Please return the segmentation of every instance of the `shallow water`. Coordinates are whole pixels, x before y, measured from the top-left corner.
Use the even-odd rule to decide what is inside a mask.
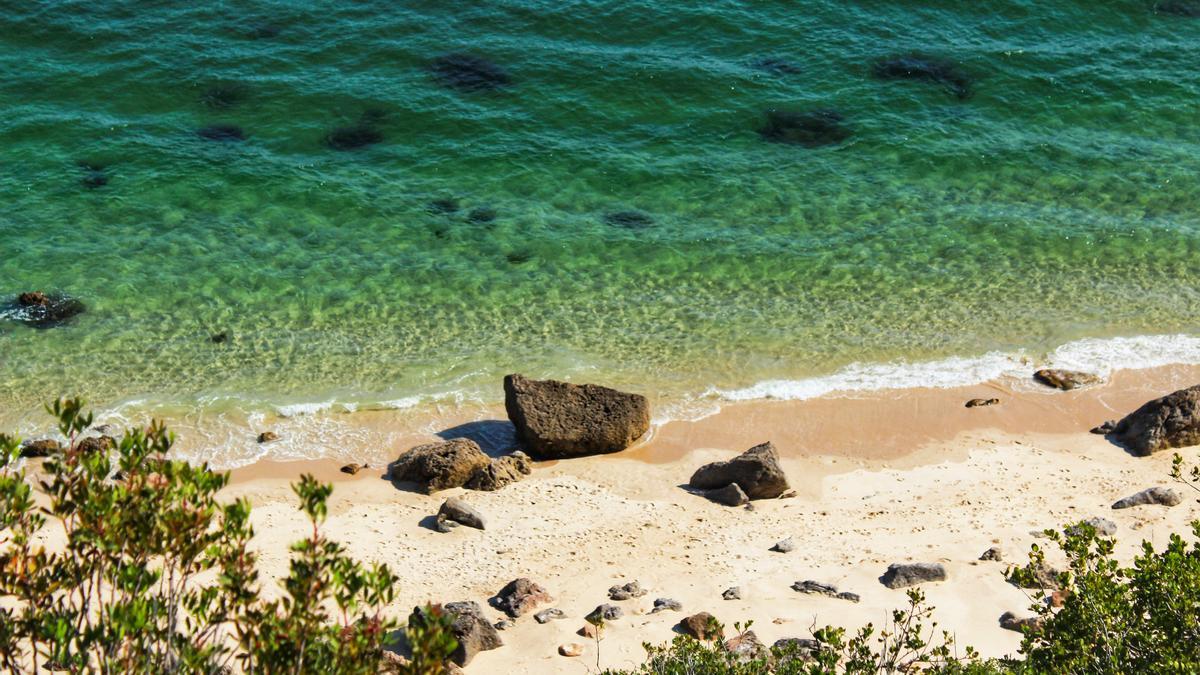
[[[499,378],[506,372],[594,380],[644,390],[669,410],[710,389],[746,393],[765,380],[806,380],[864,364],[980,357],[993,352],[1041,355],[1075,339],[1197,332],[1200,231],[1197,210],[1200,20],[1156,15],[1147,2],[824,2],[505,2],[230,3],[172,8],[129,1],[0,3],[0,148],[0,296],[31,289],[60,290],[81,298],[90,310],[68,326],[43,331],[0,320],[0,422],[28,429],[45,398],[79,393],[101,408],[246,417],[329,402],[369,407],[448,406],[500,398]],[[852,135],[841,143],[813,148],[768,142],[757,132],[769,109],[839,111]],[[973,96],[963,101],[939,83],[872,78],[875,59],[916,50],[947,58],[974,79]],[[512,84],[483,92],[448,88],[427,68],[435,58],[457,51],[485,57],[509,73]],[[331,129],[360,123],[379,131],[383,141],[357,150],[334,150],[325,140]],[[246,140],[212,141],[196,132],[216,123],[239,126]],[[107,183],[94,188],[79,161],[102,167]],[[650,216],[650,224],[608,217],[629,210]],[[493,222],[471,222],[474,209],[494,209]],[[756,68],[766,58],[789,67]]]

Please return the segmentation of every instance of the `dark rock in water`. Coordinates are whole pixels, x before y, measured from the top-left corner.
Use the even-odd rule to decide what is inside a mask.
[[[683,619],[678,626],[682,633],[700,640],[706,640],[723,637],[723,631],[717,626],[715,618],[709,612],[701,612]]]
[[[1058,369],[1041,369],[1034,373],[1033,378],[1043,385],[1065,391],[1073,390],[1082,387],[1098,384],[1102,381],[1100,377],[1088,373]]]
[[[505,258],[510,264],[517,265],[521,265],[529,261],[533,258],[533,254],[527,251],[515,251],[506,254]]]
[[[417,446],[405,452],[390,466],[389,473],[393,481],[414,481],[427,493],[465,485],[480,470],[488,466],[491,460],[472,439],[459,438],[447,441]]]
[[[979,398],[969,400],[965,405],[966,408],[982,407],[996,405],[1000,402],[998,398],[983,399]]]
[[[1114,420],[1108,420],[1090,430],[1090,433],[1100,435],[1106,435],[1115,431],[1118,423]]]
[[[931,82],[941,85],[960,100],[969,99],[973,93],[973,83],[971,78],[967,75],[954,63],[946,60],[919,54],[910,54],[878,60],[873,66],[872,73],[878,79],[891,80],[904,79]]]
[[[272,23],[259,23],[251,24],[246,31],[246,36],[252,39],[267,39],[274,38],[280,35],[283,29],[280,25]]]
[[[775,58],[764,58],[752,62],[752,68],[777,75],[797,75],[803,72],[799,65],[783,59]]]
[[[945,569],[940,563],[917,563],[903,564],[895,563],[890,565],[881,579],[881,583],[892,590],[928,582],[944,581],[947,577]]]
[[[478,470],[464,486],[469,489],[483,491],[495,491],[507,485],[521,480],[525,476],[532,473],[532,462],[528,455],[521,451],[517,451],[509,455],[492,459],[488,465]]]
[[[510,86],[514,81],[504,68],[484,58],[469,54],[453,53],[436,58],[430,65],[429,69],[443,86],[465,92],[475,92],[492,91]]]
[[[465,666],[480,652],[494,649],[504,646],[501,638],[493,625],[487,621],[479,604],[472,601],[447,603],[439,607],[416,607],[408,620],[410,628],[426,628],[430,623],[427,613],[441,611],[453,619],[450,632],[458,644],[450,658],[456,665]]]
[[[264,431],[258,435],[257,440],[258,443],[262,444],[274,442],[280,440],[280,436],[276,432],[270,431]]]
[[[657,598],[654,602],[654,606],[650,613],[657,613],[661,611],[682,611],[682,605],[679,601],[669,598]]]
[[[529,579],[525,578],[518,578],[505,585],[493,598],[491,604],[497,609],[504,612],[512,618],[517,618],[533,610],[540,604],[554,601],[545,588]],[[558,611],[560,615],[565,616],[558,610],[546,610],[546,612]],[[538,623],[546,623],[539,619]],[[561,618],[561,616],[556,616],[552,618]]]
[[[604,621],[610,621],[618,619],[623,616],[623,610],[618,606],[606,603],[598,606],[590,613],[586,615],[585,620],[592,625],[596,625]]]
[[[12,318],[32,327],[42,329],[63,325],[87,309],[82,302],[65,294],[57,293],[46,294],[40,291],[21,293],[10,306]]]
[[[1091,527],[1095,530],[1097,535],[1108,537],[1116,534],[1118,527],[1113,521],[1099,517],[1093,517],[1080,522],[1080,524],[1071,526],[1064,529],[1064,533],[1069,535],[1081,533],[1081,526],[1086,525]]]
[[[196,132],[199,137],[208,140],[223,142],[243,141],[246,137],[244,131],[236,125],[224,124],[205,126]]]
[[[729,506],[741,506],[749,504],[749,498],[741,488],[735,483],[731,483],[723,488],[708,491],[706,495],[709,499],[717,503]]]
[[[430,213],[447,215],[455,213],[460,210],[460,206],[458,200],[453,198],[441,198],[430,201],[428,205],[428,209]]]
[[[622,585],[614,585],[608,589],[609,598],[614,601],[622,601],[646,595],[646,591],[641,587],[639,582],[635,580]]]
[[[650,420],[649,404],[646,397],[591,384],[578,385],[552,380],[533,380],[514,373],[504,379],[506,412],[516,429],[518,437],[534,459],[560,459],[621,451],[643,436],[649,428]]]
[[[1148,402],[1118,422],[1110,437],[1136,454],[1146,456],[1163,449],[1200,445],[1200,384]]]
[[[389,114],[386,109],[378,107],[371,107],[364,110],[360,115],[359,119],[361,124],[373,126],[381,123],[387,120]]]
[[[1154,9],[1154,13],[1159,14],[1189,18],[1200,18],[1200,3],[1195,0],[1164,0],[1155,4]]]
[[[467,220],[472,223],[481,224],[493,222],[497,217],[497,212],[491,208],[481,207],[472,210],[467,216]]]
[[[248,90],[244,85],[235,83],[211,85],[201,93],[200,99],[203,104],[213,109],[226,109],[242,103],[248,97]]]
[[[767,110],[765,125],[759,129],[760,137],[771,142],[798,145],[809,148],[814,148],[833,145],[843,142],[850,137],[851,131],[845,126],[843,116],[838,112],[826,109],[806,112],[779,110]]]
[[[1122,509],[1145,505],[1160,505],[1168,507],[1176,506],[1182,502],[1182,496],[1176,491],[1166,487],[1152,487],[1120,500],[1112,505],[1112,509]]]
[[[117,446],[116,440],[109,436],[103,435],[101,436],[89,436],[77,441],[74,448],[81,453],[95,453],[115,449]]]
[[[24,442],[20,447],[20,456],[26,458],[44,458],[61,451],[62,445],[57,441],[50,439],[43,439],[41,440],[33,440]]]
[[[694,473],[689,482],[691,487],[704,490],[713,489],[735,483],[752,499],[763,499],[779,497],[789,487],[786,477],[779,463],[778,453],[770,442],[755,447],[728,461],[710,463],[700,468]]]
[[[224,331],[210,335],[210,341],[215,344],[223,344],[227,342],[229,338],[228,333]]]
[[[384,138],[382,132],[372,126],[363,124],[335,128],[326,135],[325,144],[332,149],[343,151],[361,149],[382,142]]]
[[[109,181],[108,177],[104,173],[97,171],[90,171],[80,180],[83,186],[89,189],[96,189],[107,185]]]
[[[630,210],[611,213],[604,215],[604,221],[611,226],[635,229],[648,227],[654,224],[654,219],[649,215],[639,211]]]

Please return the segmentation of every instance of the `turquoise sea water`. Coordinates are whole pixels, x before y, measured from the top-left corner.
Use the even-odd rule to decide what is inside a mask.
[[[1200,19],[1162,13],[1143,0],[694,2],[492,0],[488,2],[0,2],[0,296],[37,288],[82,298],[89,310],[67,326],[44,330],[0,320],[0,421],[24,423],[46,398],[75,392],[98,404],[273,410],[292,403],[499,399],[499,377],[511,371],[633,386],[669,403],[707,390],[826,375],[853,363],[915,362],[999,352],[1040,353],[1079,338],[1194,332],[1200,325],[1200,197]],[[838,111],[851,135],[839,144],[815,148],[768,142],[758,133],[768,109]],[[878,80],[871,73],[876,59],[919,51],[951,61],[974,80],[973,96],[963,101],[935,82]],[[493,91],[461,91],[438,81],[429,64],[451,52],[484,57],[508,73],[512,83]],[[329,130],[364,121],[383,139],[360,150],[335,150],[324,141]],[[196,130],[215,124],[238,125],[245,140],[206,140]],[[605,217],[632,210],[653,221],[630,228]],[[494,210],[494,221],[472,222],[474,210]],[[763,58],[788,65],[764,70]]]

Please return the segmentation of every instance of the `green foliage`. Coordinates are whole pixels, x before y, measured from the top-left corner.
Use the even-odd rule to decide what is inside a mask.
[[[608,675],[831,675],[842,673],[861,675],[880,673],[918,672],[952,675],[979,675],[1002,672],[998,663],[980,661],[977,654],[969,646],[961,656],[955,653],[954,638],[947,632],[938,633],[936,623],[931,621],[933,608],[926,606],[923,593],[916,588],[908,591],[908,608],[894,611],[881,631],[869,624],[848,640],[844,628],[828,626],[814,630],[811,649],[795,644],[777,646],[760,656],[740,654],[728,648],[728,644],[745,637],[750,625],[736,625],[737,635],[727,642],[718,637],[704,641],[681,635],[665,646],[644,645],[648,656],[647,661],[632,671],[606,671]]]
[[[412,650],[411,658],[405,666],[396,670],[403,675],[442,675],[446,669],[446,663],[459,645],[451,632],[453,617],[447,614],[440,605],[428,605],[420,610],[420,620],[411,622],[407,632],[408,641]]]
[[[255,554],[247,547],[253,535],[246,500],[223,503],[216,499],[230,475],[167,458],[174,439],[160,423],[129,431],[117,442],[80,441],[93,420],[78,400],[64,400],[48,406],[69,442],[62,452],[45,460],[37,496],[23,470],[14,469],[19,450],[18,440],[0,435],[0,607],[0,667],[12,673],[52,668],[97,673],[217,673],[233,665],[248,673],[378,673],[385,639],[396,626],[380,612],[393,598],[396,577],[383,565],[366,567],[349,558],[341,545],[327,539],[320,530],[331,488],[306,475],[293,487],[312,526],[311,535],[293,545],[290,570],[278,599],[262,598]],[[47,548],[43,543],[47,525],[63,528],[64,546]]]

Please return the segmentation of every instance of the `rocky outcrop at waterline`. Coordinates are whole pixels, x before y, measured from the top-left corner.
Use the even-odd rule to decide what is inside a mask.
[[[1119,421],[1109,434],[1109,438],[1138,455],[1145,456],[1166,449],[1184,447],[1200,444],[1200,384],[1148,402]]]
[[[554,380],[533,380],[514,373],[504,379],[505,405],[509,418],[516,428],[517,437],[531,456],[539,460],[559,459],[617,452],[628,447],[648,431],[650,423],[649,403],[644,396],[623,392],[593,384],[578,385]]]

